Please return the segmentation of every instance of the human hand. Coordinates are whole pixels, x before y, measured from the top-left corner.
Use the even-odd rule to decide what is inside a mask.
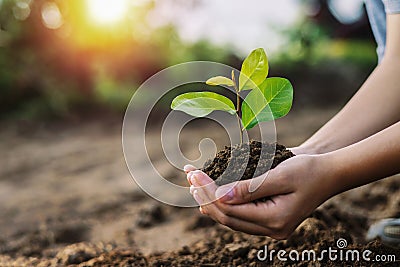
[[[185,169],[188,175],[188,179],[192,185],[190,190],[196,200],[201,206],[200,211],[216,221],[233,229],[251,234],[266,235],[276,239],[286,239],[304,219],[308,217],[313,210],[334,194],[333,175],[329,168],[330,164],[325,163],[319,156],[299,155],[285,161],[272,170],[263,175],[250,180],[241,181],[218,187],[211,178],[204,173],[188,165]],[[261,185],[254,191],[250,192],[251,181]],[[263,197],[270,198],[265,202],[252,202]]]
[[[304,145],[300,145],[300,146],[288,148],[290,151],[296,155],[312,155],[321,154],[317,152],[314,148],[305,146]]]

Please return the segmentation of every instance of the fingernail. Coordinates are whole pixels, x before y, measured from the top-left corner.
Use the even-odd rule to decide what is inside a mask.
[[[188,173],[189,172],[196,169],[197,168],[192,165],[188,164],[183,167],[184,172]]]
[[[190,192],[192,195],[195,189],[195,186],[191,185],[190,188]]]
[[[199,196],[198,190],[194,190],[193,192],[193,196],[197,203],[200,205],[202,204],[202,202]]]
[[[222,201],[228,201],[233,199],[234,195],[234,188],[231,186],[222,186],[218,188],[217,189],[215,193],[216,198]]]

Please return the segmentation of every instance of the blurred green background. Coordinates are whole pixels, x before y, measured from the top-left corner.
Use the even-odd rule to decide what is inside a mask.
[[[343,105],[376,65],[375,45],[361,1],[339,1],[319,0],[252,1],[166,0],[120,0],[114,1],[92,0],[0,0],[0,120],[51,120],[55,118],[78,118],[93,114],[110,113],[123,114],[131,96],[141,83],[161,69],[178,63],[195,60],[206,60],[219,62],[240,68],[240,62],[250,50],[259,46],[265,47],[269,57],[272,76],[276,75],[288,77],[294,85],[296,94],[294,109]]]

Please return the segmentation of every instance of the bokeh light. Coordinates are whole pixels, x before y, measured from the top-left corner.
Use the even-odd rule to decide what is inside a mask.
[[[125,17],[127,11],[128,5],[127,0],[87,0],[87,6],[89,13],[91,17],[95,22],[105,24],[114,23],[121,20]]]
[[[31,12],[30,6],[30,2],[32,1],[27,0],[29,1],[17,1],[13,9],[13,13],[15,18],[22,21],[28,18]],[[0,8],[1,6],[1,1],[0,3]]]
[[[63,19],[60,11],[58,7],[55,3],[51,2],[46,2],[42,7],[42,19],[45,26],[50,29],[58,29],[63,23]]]

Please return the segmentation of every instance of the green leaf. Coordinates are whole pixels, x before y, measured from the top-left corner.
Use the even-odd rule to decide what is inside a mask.
[[[285,116],[289,111],[292,105],[293,97],[293,88],[289,80],[283,78],[275,77],[266,79],[259,87],[259,90],[255,89],[250,92],[245,99],[242,105],[242,122],[245,129],[251,129],[260,122],[273,120]]]
[[[192,116],[197,117],[203,117],[209,114],[213,111],[218,110],[225,111],[233,115],[237,112],[236,111],[233,102],[228,98],[213,92],[188,92],[190,93],[185,93],[178,96],[172,101],[171,106],[172,109],[182,111]]]
[[[211,78],[206,81],[206,84],[214,86],[221,85],[234,86],[234,82],[230,79],[222,76],[216,76]]]
[[[239,91],[253,89],[261,84],[266,78],[268,74],[269,67],[268,66],[268,61],[267,56],[263,48],[259,48],[252,51],[248,57],[243,62],[239,78]]]

